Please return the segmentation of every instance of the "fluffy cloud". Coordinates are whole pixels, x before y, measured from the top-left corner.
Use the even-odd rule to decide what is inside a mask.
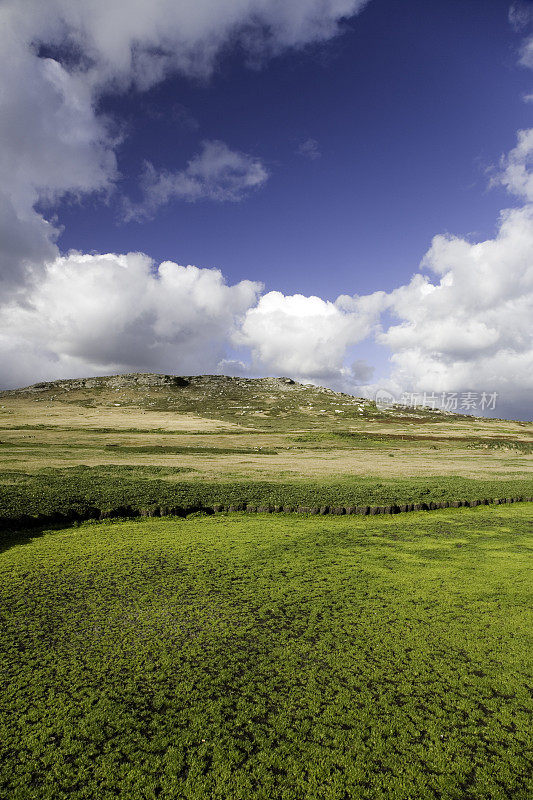
[[[8,386],[49,378],[136,370],[173,372],[185,374],[220,371],[244,374],[288,374],[308,380],[328,380],[344,385],[362,378],[368,371],[363,362],[347,363],[349,348],[370,334],[386,296],[383,292],[363,298],[343,296],[333,303],[320,298],[271,292],[260,297],[261,285],[247,280],[229,287],[218,270],[182,266],[166,261],[156,268],[149,257],[138,253],[91,256],[73,253],[49,263],[44,276],[21,303],[13,301],[0,309],[0,330],[9,331],[9,339],[0,340],[0,369]],[[244,361],[233,358],[235,347],[242,350]]]
[[[234,339],[238,317],[254,306],[258,285],[246,281],[229,288],[216,270],[203,270],[166,263],[154,269],[150,259],[140,254],[61,257],[55,243],[60,230],[43,208],[64,196],[111,192],[118,177],[115,152],[120,141],[112,122],[97,110],[102,93],[145,90],[173,72],[208,79],[222,51],[237,46],[254,65],[281,51],[327,40],[338,33],[343,19],[357,13],[368,0],[292,0],[283,4],[266,0],[140,0],[127,6],[120,0],[5,0],[0,6],[0,267],[0,321],[4,332],[0,369],[4,385],[60,375],[133,368],[190,371],[214,369]],[[259,159],[233,151],[221,142],[208,142],[180,173],[158,172],[149,165],[144,176],[146,198],[141,209],[130,209],[131,214],[150,213],[173,196],[190,202],[200,199],[236,201],[263,184],[269,175]]]
[[[338,380],[350,380],[351,372],[346,362],[348,348],[367,337],[375,324],[384,293],[362,298],[343,296],[333,303],[314,296],[307,297],[299,294],[286,296],[279,292],[270,292],[260,298],[258,304],[247,312],[235,340],[239,344],[250,348],[252,359],[252,372],[283,374],[309,379]]]
[[[341,20],[356,13],[366,4],[367,0],[292,0],[283,3],[263,0],[140,0],[126,5],[119,0],[27,0],[4,0],[4,18],[28,41],[41,41],[55,44],[69,42],[74,50],[86,60],[94,82],[134,83],[142,89],[159,81],[172,70],[202,77],[209,76],[222,49],[229,44],[240,44],[255,62],[259,56],[268,56],[289,48],[326,40],[337,34]]]
[[[194,77],[209,78],[222,51],[230,45],[239,46],[254,63],[283,50],[326,40],[338,33],[341,20],[359,11],[367,0],[293,0],[283,3],[264,0],[140,0],[128,4],[118,0],[4,0],[0,6],[0,96],[2,104],[0,119],[0,289],[5,294],[38,276],[45,263],[59,254],[55,243],[59,230],[35,206],[71,193],[75,195],[110,191],[117,177],[115,152],[118,141],[109,121],[96,110],[102,92],[120,92],[132,87],[143,91],[175,71]]]
[[[392,381],[401,391],[458,391],[473,390],[500,393],[502,414],[527,414],[533,383],[533,344],[531,336],[531,321],[533,317],[533,205],[503,212],[497,235],[491,240],[475,243],[449,236],[436,236],[421,265],[439,277],[435,283],[425,274],[415,275],[410,283],[395,290],[388,296],[386,306],[401,320],[379,335],[378,340],[392,349]]]
[[[1,346],[5,382],[14,386],[44,378],[137,370],[174,372],[186,374],[215,370],[223,357],[240,318],[255,301],[261,286],[248,280],[227,287],[219,270],[180,266],[166,261],[156,268],[147,256],[140,254],[90,256],[73,253],[49,264],[43,278],[26,297],[24,304],[12,301],[0,310],[0,329],[10,333]]]
[[[518,131],[517,144],[501,161],[500,170],[491,182],[500,185],[525,202],[523,206],[502,211],[495,237],[479,243],[448,235],[437,235],[421,263],[421,270],[411,281],[388,294],[382,306],[397,320],[378,334],[377,341],[391,349],[391,373],[382,385],[398,396],[401,392],[497,392],[500,400],[496,412],[503,416],[531,416],[531,394],[533,390],[533,343],[530,323],[533,318],[533,187],[532,181],[533,129]]]
[[[84,77],[68,71],[52,58],[39,58],[27,47],[21,47],[15,35],[10,36],[2,26],[6,21],[6,7],[0,8],[0,64],[0,94],[2,109],[0,121],[0,282],[6,287],[22,283],[32,269],[40,269],[43,263],[57,254],[54,242],[58,230],[34,209],[37,201],[52,201],[67,193],[84,193],[108,190],[116,175],[116,164],[113,149],[114,141],[105,118],[97,117],[94,112],[92,92]]]
[[[231,149],[221,141],[203,141],[201,152],[190,160],[184,170],[173,172],[164,170],[157,172],[151,163],[146,163],[142,183],[144,194],[143,203],[136,205],[127,202],[125,209],[125,220],[150,218],[159,207],[175,198],[188,202],[207,200],[218,202],[238,202],[263,185],[268,177],[268,173],[261,160]]]
[[[436,236],[419,272],[409,283],[388,294],[380,291],[363,297],[343,295],[333,302],[319,298],[270,292],[261,296],[261,285],[247,281],[228,287],[219,271],[164,263],[157,267],[143,254],[92,256],[73,253],[48,265],[43,279],[24,297],[24,302],[14,300],[0,309],[0,329],[10,333],[0,344],[0,363],[5,385],[17,385],[53,377],[138,370],[190,373],[219,371],[246,374],[281,374],[361,392],[360,382],[370,379],[366,364],[353,359],[353,347],[375,333],[379,343],[391,349],[392,373],[383,385],[394,391],[497,391],[500,395],[499,414],[526,416],[533,387],[533,344],[530,337],[533,314],[533,204],[503,212],[496,237],[477,243],[450,236]],[[379,322],[385,310],[399,320],[380,333]]]

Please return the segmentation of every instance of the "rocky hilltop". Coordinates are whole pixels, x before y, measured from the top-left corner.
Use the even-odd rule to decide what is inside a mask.
[[[191,386],[202,387],[227,385],[231,384],[236,387],[249,387],[255,385],[259,388],[284,391],[294,388],[313,388],[319,391],[335,393],[331,390],[309,384],[301,384],[287,377],[246,378],[221,375],[206,375],[184,376],[150,373],[129,373],[110,376],[68,379],[37,383],[14,391],[21,393],[34,393],[52,391],[71,391],[83,389],[120,389],[166,387],[170,388]]]

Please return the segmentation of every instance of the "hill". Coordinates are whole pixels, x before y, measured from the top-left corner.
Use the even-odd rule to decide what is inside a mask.
[[[119,408],[179,414],[192,414],[247,426],[284,428],[289,427],[324,427],[333,422],[337,425],[347,420],[372,419],[388,419],[372,401],[310,384],[302,384],[286,377],[254,379],[216,375],[182,376],[134,373],[120,375],[39,383],[22,389],[0,393],[3,401],[12,399],[59,403],[88,408]],[[398,407],[392,410],[392,416],[414,421],[422,421],[441,418],[443,413],[420,409],[402,409]]]
[[[53,403],[56,411],[61,404],[89,409],[108,410],[117,408],[153,412],[171,412],[177,416],[194,414],[201,417],[248,426],[284,429],[288,427],[325,428],[357,424],[367,420],[384,422],[389,426],[395,422],[414,425],[448,421],[459,433],[459,425],[467,425],[470,432],[481,422],[484,431],[522,434],[524,426],[533,431],[529,423],[489,420],[464,414],[445,412],[427,407],[394,406],[390,409],[378,408],[374,401],[312,384],[302,384],[287,377],[248,378],[213,375],[182,376],[147,373],[132,373],[119,375],[53,381],[34,384],[24,388],[0,392],[3,411],[25,413],[24,401]],[[91,414],[85,414],[85,422],[91,418]],[[50,413],[50,419],[58,414]]]

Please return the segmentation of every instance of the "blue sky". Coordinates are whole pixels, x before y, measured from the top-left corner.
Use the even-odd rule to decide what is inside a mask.
[[[0,9],[0,94],[4,97],[0,128],[0,362],[0,383],[6,386],[53,378],[124,371],[227,372],[247,375],[282,374],[372,396],[380,388],[398,397],[407,392],[497,392],[500,414],[530,417],[533,362],[530,321],[533,313],[533,133],[532,129],[533,5],[529,0],[403,0],[239,0],[142,0],[127,9],[121,0],[40,0],[6,0]]]
[[[486,237],[493,235],[499,211],[505,203],[502,190],[489,190],[486,170],[513,146],[517,129],[527,127],[532,110],[521,100],[530,83],[529,73],[515,63],[519,39],[508,23],[509,3],[496,0],[487,3],[447,0],[441,2],[373,0],[361,15],[346,23],[342,36],[303,52],[284,54],[259,69],[250,69],[232,53],[205,85],[185,77],[173,77],[148,92],[106,97],[102,106],[127,132],[117,154],[122,179],[108,206],[99,201],[61,204],[58,220],[66,227],[59,241],[61,247],[103,252],[141,250],[156,259],[222,269],[229,282],[249,278],[286,293],[315,294],[333,300],[338,294],[392,289],[410,277],[437,232]],[[181,169],[196,152],[202,139],[221,139],[230,147],[260,157],[269,169],[270,178],[263,189],[240,203],[170,202],[152,221],[121,223],[121,192],[138,197],[138,177],[145,158],[159,168]],[[298,145],[310,138],[315,140],[321,157],[311,160],[297,154]]]

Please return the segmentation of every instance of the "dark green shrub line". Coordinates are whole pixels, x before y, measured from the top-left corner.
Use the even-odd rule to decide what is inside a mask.
[[[520,502],[533,502],[533,497],[516,497],[512,498],[486,498],[479,500],[462,500],[377,506],[295,506],[290,504],[276,505],[258,505],[243,503],[225,505],[220,503],[207,506],[167,506],[153,505],[147,508],[137,508],[130,506],[119,506],[115,508],[101,509],[90,507],[80,511],[73,509],[46,514],[22,515],[17,518],[0,517],[0,528],[6,529],[44,526],[48,524],[67,524],[78,521],[118,518],[155,517],[174,516],[183,517],[194,513],[207,514],[244,512],[249,513],[294,513],[310,515],[368,515],[393,514],[449,508],[472,507],[515,503]]]
[[[98,518],[102,514],[130,508],[133,515],[156,508],[177,509],[183,514],[217,508],[231,510],[274,509],[295,512],[299,509],[310,509],[306,513],[328,508],[327,513],[347,513],[346,509],[367,508],[392,508],[397,509],[442,507],[441,503],[479,503],[488,498],[509,498],[514,500],[533,497],[533,483],[530,479],[500,480],[483,480],[455,477],[438,477],[390,479],[371,477],[347,477],[335,480],[251,481],[204,481],[182,478],[171,468],[107,466],[48,469],[29,474],[12,471],[0,471],[0,525],[31,524],[33,519],[48,521],[62,515],[73,519]]]

